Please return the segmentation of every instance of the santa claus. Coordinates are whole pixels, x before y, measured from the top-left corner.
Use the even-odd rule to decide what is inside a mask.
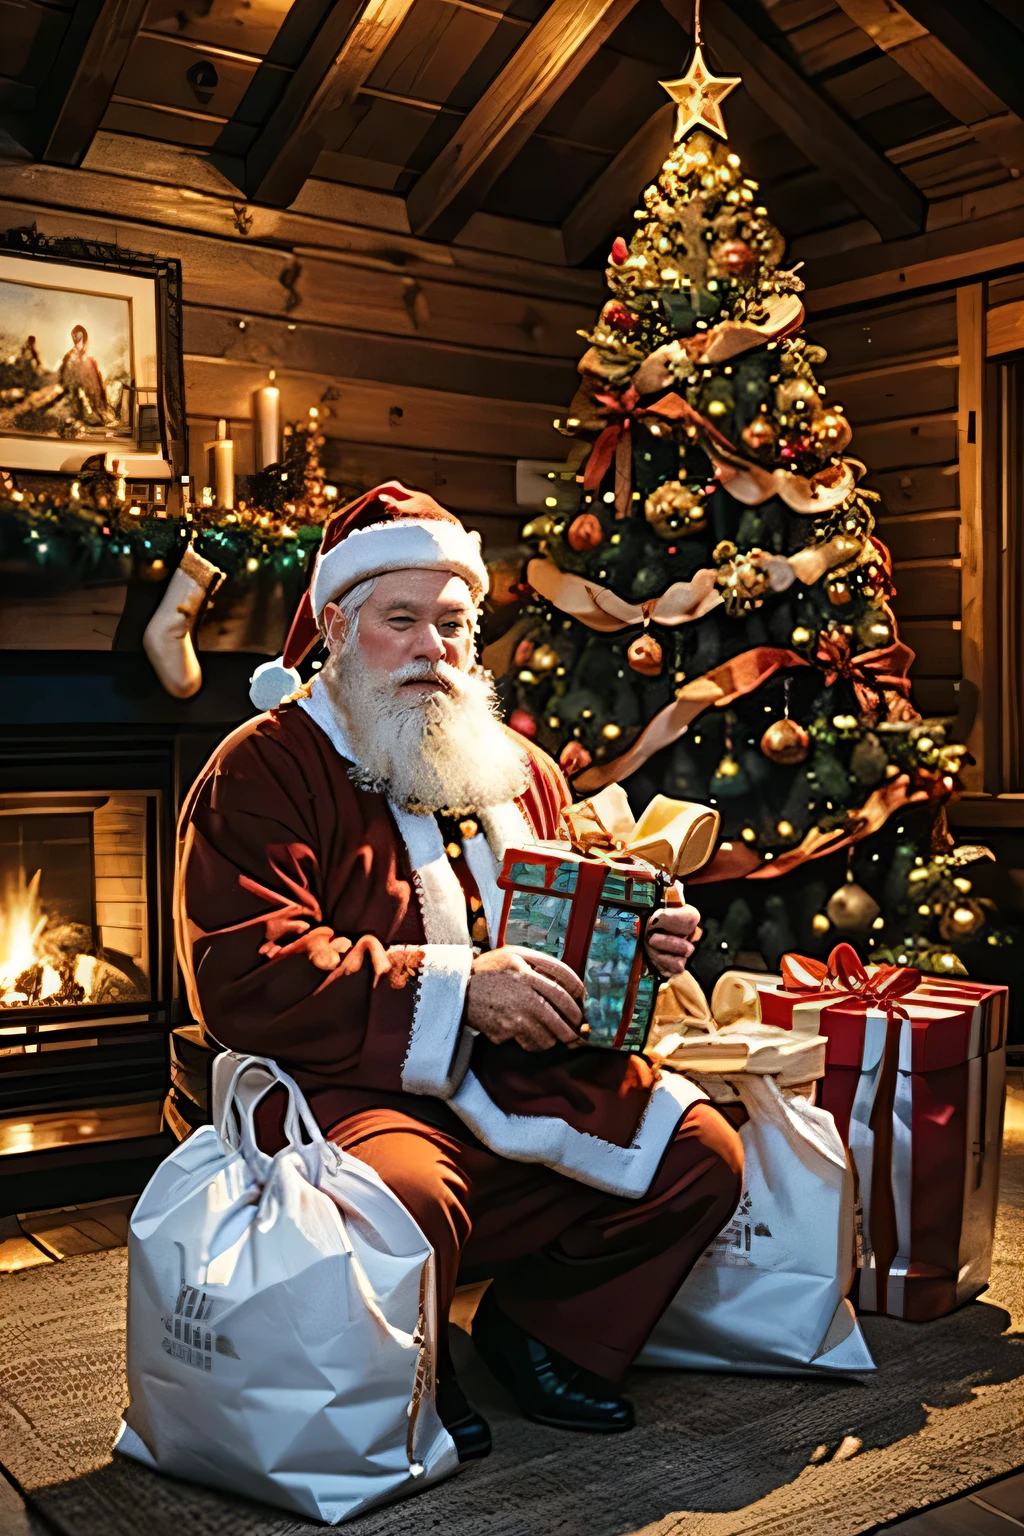
[[[498,721],[490,680],[475,660],[475,624],[488,581],[478,539],[429,497],[391,482],[344,509],[329,524],[283,660],[294,665],[321,638],[330,656],[309,687],[284,679],[293,695],[229,736],[200,775],[181,817],[177,890],[179,955],[192,1009],[215,1045],[273,1057],[300,1082],[326,1135],[373,1168],[413,1214],[436,1252],[439,1303],[438,1408],[464,1460],[490,1450],[488,1424],[468,1405],[451,1368],[445,1324],[457,1282],[492,1279],[474,1318],[472,1341],[527,1417],[568,1429],[613,1432],[633,1427],[634,1409],[616,1385],[698,1256],[727,1222],[739,1198],[743,1152],[735,1131],[695,1086],[637,1056],[589,1047],[580,1036],[587,1005],[580,979],[559,960],[524,948],[493,947],[500,904],[496,879],[505,846],[556,836],[569,793],[557,765]],[[684,968],[698,934],[699,913],[686,906],[659,910],[647,924],[646,957],[664,975]],[[256,694],[277,705],[282,669],[267,663],[254,678]],[[269,1099],[261,1107],[261,1135],[269,1151],[280,1145],[280,1112]]]

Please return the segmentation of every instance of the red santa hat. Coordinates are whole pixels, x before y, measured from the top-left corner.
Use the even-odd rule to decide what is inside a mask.
[[[282,657],[257,666],[251,680],[250,699],[260,711],[273,708],[302,684],[297,667],[320,638],[319,620],[324,608],[360,582],[393,571],[412,569],[442,569],[464,578],[476,603],[486,594],[489,581],[478,534],[467,531],[456,517],[423,492],[410,490],[395,480],[377,487],[338,511],[326,524],[309,586],[301,600],[286,641]]]

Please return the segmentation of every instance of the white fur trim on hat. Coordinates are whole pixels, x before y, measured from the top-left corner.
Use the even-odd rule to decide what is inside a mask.
[[[480,536],[453,520],[407,517],[372,525],[348,534],[332,548],[317,557],[311,584],[312,609],[317,619],[327,604],[361,581],[393,571],[413,569],[442,569],[464,578],[477,601],[486,594],[490,580],[482,557]]]

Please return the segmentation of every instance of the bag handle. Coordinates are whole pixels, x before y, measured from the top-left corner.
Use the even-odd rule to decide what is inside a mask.
[[[320,1177],[325,1140],[298,1084],[270,1058],[222,1052],[213,1063],[213,1107],[216,1130],[229,1145],[240,1150],[257,1177],[264,1180],[272,1159],[258,1147],[254,1121],[255,1111],[268,1092],[278,1084],[284,1088],[288,1099],[283,1128],[288,1147],[302,1157],[310,1182],[316,1185]],[[303,1141],[302,1130],[310,1138]]]

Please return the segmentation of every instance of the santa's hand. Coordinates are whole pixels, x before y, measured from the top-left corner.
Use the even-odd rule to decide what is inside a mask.
[[[691,905],[675,905],[656,909],[648,921],[645,937],[645,949],[649,962],[662,976],[669,976],[683,972],[701,936],[699,911]]]
[[[495,1044],[514,1041],[528,1051],[544,1051],[559,1043],[569,1044],[578,1041],[583,1014],[584,985],[565,963],[542,953],[515,946],[506,946],[475,957],[467,991],[466,1022]]]

